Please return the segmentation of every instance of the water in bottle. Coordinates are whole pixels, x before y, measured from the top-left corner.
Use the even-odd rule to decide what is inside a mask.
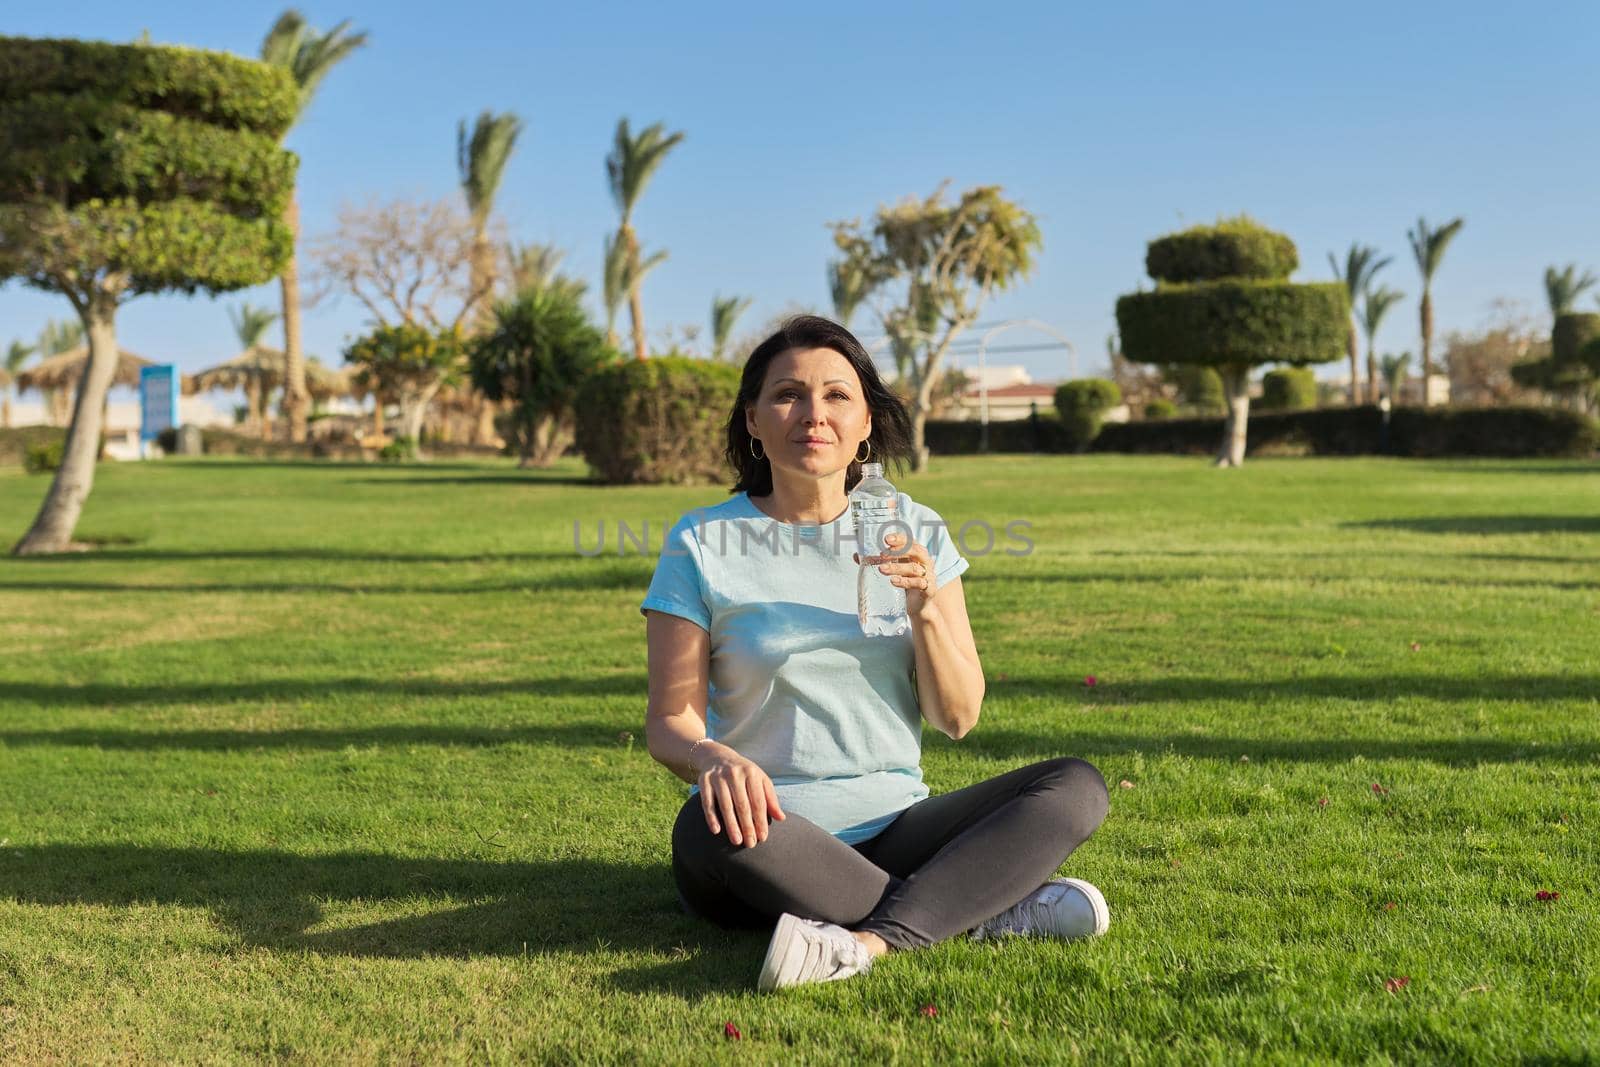
[[[905,540],[899,548],[903,552],[911,537],[907,524],[899,513],[899,496],[892,484],[883,477],[882,463],[866,463],[861,466],[862,478],[850,494],[849,499],[861,563],[858,575],[858,616],[863,633],[874,636],[899,636],[909,629],[905,592],[877,568],[882,557],[891,553],[884,539],[889,532],[898,532]]]

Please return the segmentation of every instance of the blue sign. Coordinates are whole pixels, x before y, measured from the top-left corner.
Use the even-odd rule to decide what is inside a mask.
[[[156,439],[162,431],[177,426],[178,415],[179,379],[174,366],[170,365],[144,366],[140,371],[139,389],[141,416],[140,441],[150,441]]]

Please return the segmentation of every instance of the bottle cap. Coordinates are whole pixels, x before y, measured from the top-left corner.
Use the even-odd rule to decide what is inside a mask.
[[[882,463],[876,462],[867,462],[862,464],[860,470],[863,478],[877,477],[881,477],[883,472],[883,467]]]

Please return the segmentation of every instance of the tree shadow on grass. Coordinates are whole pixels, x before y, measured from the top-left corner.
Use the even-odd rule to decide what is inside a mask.
[[[1355,759],[1416,761],[1456,768],[1473,768],[1487,763],[1522,764],[1600,765],[1600,743],[1496,739],[1416,739],[1397,737],[1301,738],[1203,735],[1125,731],[1109,725],[1088,727],[1066,721],[1055,729],[1038,729],[979,726],[959,744],[937,740],[927,746],[930,751],[957,750],[996,759],[1030,762],[1063,756],[1077,756],[1094,761],[1140,755],[1170,754],[1201,760],[1216,760],[1231,764],[1246,756],[1258,765],[1278,761],[1290,763],[1348,763]]]
[[[987,686],[988,697],[1038,697],[1061,700],[1068,697],[1103,705],[1173,704],[1229,702],[1245,708],[1301,700],[1346,700],[1381,704],[1404,698],[1473,703],[1497,701],[1543,702],[1557,700],[1600,700],[1600,676],[1589,674],[1491,674],[1453,675],[1386,671],[1357,674],[1311,674],[1282,678],[1214,677],[1175,675],[1100,680],[1092,691],[1086,690],[1080,677],[1030,677],[991,680]]]
[[[579,573],[537,576],[514,582],[481,582],[455,583],[430,581],[426,575],[418,575],[415,582],[386,583],[342,580],[313,581],[225,582],[201,580],[186,582],[114,582],[56,579],[22,582],[0,582],[0,592],[83,592],[121,594],[200,594],[205,593],[406,596],[448,595],[469,596],[492,594],[636,589],[642,597],[649,584],[653,560],[643,560],[640,565],[597,566]]]
[[[139,705],[214,704],[263,700],[287,704],[358,697],[433,699],[508,696],[555,699],[612,696],[636,697],[642,704],[647,688],[647,677],[639,671],[620,674],[567,676],[529,679],[461,680],[397,679],[369,676],[322,679],[264,679],[255,681],[179,682],[141,684],[91,683],[80,685],[50,682],[0,681],[0,704],[27,702],[53,709],[63,707],[118,707]]]
[[[293,561],[378,564],[572,562],[585,558],[572,549],[511,552],[452,553],[389,552],[366,549],[343,549],[323,547],[251,549],[120,549],[114,547],[99,553],[66,553],[19,557],[6,561],[26,566],[44,566],[80,563],[139,562]]]
[[[287,750],[296,751],[341,751],[346,748],[435,746],[480,748],[519,744],[617,748],[627,742],[619,735],[629,733],[642,747],[643,721],[618,721],[605,722],[570,722],[495,727],[487,726],[407,723],[347,728],[297,728],[274,730],[137,730],[81,728],[26,730],[0,730],[0,746],[17,747],[58,746],[92,748],[105,751],[145,752],[156,751],[240,752]]]
[[[652,969],[651,989],[682,995],[747,989],[759,964],[764,938],[725,932],[679,911],[668,864],[630,864],[583,858],[546,861],[417,858],[365,853],[309,855],[267,850],[246,851],[125,845],[48,844],[7,848],[0,864],[0,897],[35,905],[125,906],[150,903],[203,909],[244,945],[286,952],[377,958],[508,956],[605,948],[644,952],[682,952],[684,960]],[[401,905],[412,915],[351,926],[339,925],[338,905],[367,906],[385,902]]]
[[[1384,529],[1436,534],[1481,534],[1485,535],[1563,533],[1593,534],[1600,533],[1600,516],[1560,515],[1483,515],[1479,516],[1436,516],[1384,519],[1342,523],[1341,529]]]

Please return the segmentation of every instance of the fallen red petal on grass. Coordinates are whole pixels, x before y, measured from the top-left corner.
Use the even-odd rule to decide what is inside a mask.
[[[1389,794],[1390,790],[1379,783],[1373,783],[1370,788],[1374,794],[1380,796],[1385,796]]]
[[[1383,905],[1383,910],[1387,912],[1395,910],[1397,906],[1396,902],[1391,900],[1387,902]]]
[[[1083,683],[1085,687],[1092,688],[1098,685],[1098,680],[1096,676],[1092,674],[1085,676]]]
[[[1385,990],[1391,993],[1395,993],[1409,985],[1411,981],[1410,976],[1399,976],[1388,979],[1385,983]]]
[[[938,1008],[933,1003],[927,1003],[920,1009],[920,1013],[924,1016],[930,1018],[935,1018],[938,1014]]]
[[[1123,789],[1134,789],[1134,784],[1131,780],[1124,779],[1119,782],[1119,787]]]
[[[724,1023],[724,1034],[726,1038],[734,1040],[742,1040],[742,1034],[739,1028],[733,1022],[729,1021]]]
[[[1330,801],[1329,797],[1323,796],[1317,802],[1318,808],[1325,808],[1329,805]]]
[[[1535,899],[1542,902],[1553,902],[1560,899],[1560,893],[1556,891],[1540,890],[1535,895]]]
[[[1413,652],[1418,652],[1421,648],[1421,643],[1413,641],[1410,645],[1410,650]]]

